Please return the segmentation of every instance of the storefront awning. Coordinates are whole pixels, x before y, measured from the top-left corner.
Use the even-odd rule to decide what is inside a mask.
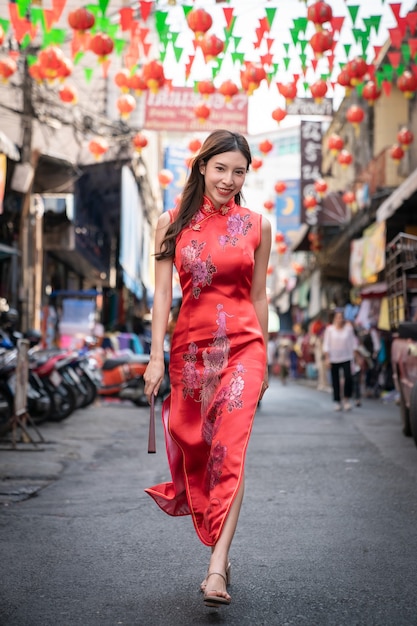
[[[407,179],[396,188],[393,192],[379,207],[376,213],[376,221],[381,222],[386,220],[392,216],[401,206],[417,189],[417,168]]]
[[[20,155],[19,151],[17,147],[7,136],[4,132],[0,131],[0,152],[6,155],[10,159],[16,161],[20,161]]]

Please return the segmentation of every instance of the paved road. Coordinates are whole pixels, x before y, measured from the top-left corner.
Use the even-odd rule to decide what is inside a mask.
[[[416,570],[417,566],[417,447],[402,435],[397,406],[369,399],[351,413],[333,413],[330,396],[294,382],[284,387],[274,381],[257,414],[247,460],[247,489],[240,522],[232,550],[232,606],[217,611],[204,608],[198,586],[207,566],[208,550],[196,539],[189,517],[174,519],[165,516],[143,492],[143,488],[168,478],[160,424],[157,429],[157,455],[147,455],[147,411],[130,405],[95,407],[77,412],[64,423],[43,425],[42,432],[47,441],[37,452],[25,443],[23,452],[0,451],[0,493],[1,571],[0,622],[2,626],[173,626],[224,624],[240,626],[417,626]]]

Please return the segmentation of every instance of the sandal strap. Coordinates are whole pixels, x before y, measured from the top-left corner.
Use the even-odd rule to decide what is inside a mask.
[[[207,581],[209,577],[213,575],[217,575],[221,577],[225,582],[226,585],[227,583],[226,576],[223,574],[219,572],[214,571],[212,572],[208,572],[206,576],[206,581]]]

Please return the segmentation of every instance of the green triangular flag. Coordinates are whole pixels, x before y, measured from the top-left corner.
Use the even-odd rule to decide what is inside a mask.
[[[7,33],[10,23],[10,21],[5,19],[0,18],[0,24],[2,27],[5,33]]]
[[[74,65],[77,65],[81,60],[84,56],[84,52],[82,51],[78,51],[80,52],[77,52],[73,59],[73,61]]]
[[[17,0],[17,4],[18,12],[20,18],[24,18],[25,17],[31,3],[31,0]]]
[[[298,43],[299,39],[299,32],[300,32],[298,28],[294,28],[289,30],[294,44],[295,45]]]
[[[289,43],[283,43],[283,47],[284,47],[286,53],[288,54],[290,45]]]
[[[407,64],[410,62],[411,55],[409,45],[408,43],[405,43],[401,45],[401,47],[402,57],[406,65]]]
[[[356,6],[349,6],[347,7],[350,14],[353,25],[355,24],[358,13],[360,7],[355,5]]]
[[[98,0],[98,3],[100,8],[103,15],[106,13],[109,2],[109,0]]]
[[[166,21],[168,13],[163,11],[156,11],[155,14],[155,24],[158,35],[161,40],[162,40],[166,39],[166,34],[169,28],[166,24]]]
[[[233,63],[239,62],[242,66],[244,63],[245,54],[243,53],[233,52],[231,55]]]
[[[303,86],[306,93],[308,91],[310,86],[309,82],[303,82]]]
[[[378,89],[381,89],[382,84],[385,78],[384,77],[384,72],[378,69],[375,73],[375,79]]]
[[[287,57],[284,57],[283,59],[286,71],[287,70],[288,70],[289,65],[291,61],[291,58]]]
[[[65,42],[66,36],[66,30],[62,29],[52,29],[48,32],[43,32],[43,40],[42,45],[45,47],[49,45],[61,45]]]
[[[299,45],[300,43],[302,53],[306,53],[305,52],[306,47],[309,42],[305,40],[299,40]]]
[[[364,87],[365,86],[363,82],[356,84],[356,90],[360,98],[361,96],[362,98],[362,94]]]
[[[228,28],[224,29],[229,33],[230,36],[233,33],[234,27],[236,23],[236,17],[232,17],[232,19]]]
[[[294,27],[301,32],[305,33],[307,27],[308,21],[308,19],[306,18],[298,18],[293,20]]]
[[[115,39],[114,42],[115,48],[115,52],[117,55],[121,55],[123,51],[126,44],[126,41],[123,39]]]
[[[41,24],[43,29],[45,29],[45,25],[44,10],[40,7],[31,7],[30,12],[30,20],[32,24]]]
[[[173,49],[175,57],[177,62],[179,62],[182,54],[183,52],[183,48],[179,47],[177,47],[173,45]]]
[[[92,68],[84,68],[84,72],[85,78],[87,83],[90,83],[92,79],[94,73],[94,69]]]
[[[187,6],[183,5],[182,9],[183,8],[184,15],[186,18],[188,14],[193,8],[193,6]]]
[[[20,45],[22,49],[26,49],[31,43],[31,38],[29,34],[27,33],[26,33],[23,38]]]
[[[343,46],[345,50],[346,56],[348,59],[350,51],[351,47],[351,44],[344,44]]]
[[[267,19],[270,29],[272,26],[272,24],[274,20],[277,8],[265,8],[265,12],[267,17]]]
[[[233,36],[234,44],[234,50],[237,51],[238,49],[238,47],[241,41],[242,37],[237,37]]]
[[[383,64],[382,68],[383,70],[384,76],[384,80],[388,80],[388,81],[392,82],[393,77],[394,73],[394,68],[389,64]]]
[[[381,15],[377,15],[375,16],[371,16],[369,19],[369,20],[374,28],[376,34],[378,34],[382,17]]]

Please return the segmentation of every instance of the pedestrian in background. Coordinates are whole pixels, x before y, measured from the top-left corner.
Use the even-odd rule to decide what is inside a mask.
[[[162,214],[158,220],[155,242],[155,286],[152,322],[152,343],[150,361],[144,376],[146,397],[157,394],[164,375],[163,345],[171,305],[173,266],[177,269],[182,290],[182,302],[172,339],[170,357],[171,395],[164,403],[163,416],[167,451],[172,480],[145,490],[165,512],[173,516],[191,515],[199,539],[212,550],[206,577],[201,584],[205,605],[217,607],[231,602],[227,587],[230,577],[229,551],[237,524],[244,492],[244,472],[246,451],[258,403],[268,385],[267,359],[268,325],[268,307],[266,291],[266,277],[271,245],[271,228],[268,220],[241,205],[241,190],[251,162],[251,152],[243,135],[220,129],[210,134],[194,159],[178,207]]]
[[[346,411],[351,409],[352,385],[352,374],[351,367],[355,343],[355,337],[352,324],[344,320],[343,310],[337,308],[333,314],[333,321],[325,329],[323,341],[323,352],[325,356],[326,364],[330,368],[333,391],[334,409],[339,412],[343,407]],[[341,401],[340,376],[341,371],[343,374],[344,382],[343,405]]]

